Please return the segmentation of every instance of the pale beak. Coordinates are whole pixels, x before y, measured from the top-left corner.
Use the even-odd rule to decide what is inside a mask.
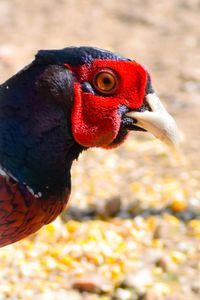
[[[135,120],[136,120],[136,125],[150,132],[157,138],[171,146],[176,147],[180,140],[180,133],[177,126],[175,121],[173,118],[166,110],[156,94],[152,94],[148,94],[145,98],[146,103],[149,108],[150,109],[142,112],[137,111],[133,111],[126,113],[126,117],[127,116]]]

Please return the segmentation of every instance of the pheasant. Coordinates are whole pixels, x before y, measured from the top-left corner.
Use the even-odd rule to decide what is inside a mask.
[[[71,187],[71,181],[70,170],[73,162],[81,152],[91,147],[100,147],[106,149],[115,148],[124,142],[130,131],[149,131],[159,138],[173,145],[178,139],[178,132],[175,121],[167,112],[154,92],[151,83],[151,78],[147,70],[142,66],[134,61],[108,51],[92,47],[70,47],[59,50],[40,50],[31,63],[0,86],[0,164],[1,168],[0,179],[0,247],[4,246],[15,242],[39,230],[42,226],[51,222],[63,211],[69,199]]]

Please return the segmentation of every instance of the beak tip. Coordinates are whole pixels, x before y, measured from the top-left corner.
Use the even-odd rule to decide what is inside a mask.
[[[137,124],[151,133],[157,138],[169,145],[175,148],[181,143],[182,136],[173,117],[168,113],[161,102],[156,94],[149,94],[146,96],[146,100],[151,110],[143,112],[132,112],[128,113],[129,116],[137,120]]]

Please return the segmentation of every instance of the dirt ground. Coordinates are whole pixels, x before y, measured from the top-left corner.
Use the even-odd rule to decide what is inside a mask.
[[[108,49],[134,59],[148,68],[152,77],[153,87],[177,122],[179,127],[183,133],[184,140],[181,146],[183,157],[180,161],[176,161],[172,154],[163,149],[159,142],[144,134],[131,135],[128,145],[106,153],[100,150],[92,150],[86,154],[75,164],[73,172],[74,180],[73,197],[77,200],[73,203],[83,207],[78,195],[80,186],[85,177],[90,181],[97,172],[102,183],[95,183],[89,192],[84,185],[85,195],[90,195],[91,202],[105,197],[122,197],[126,204],[130,191],[127,183],[134,182],[144,177],[151,182],[157,182],[162,185],[162,177],[176,178],[181,187],[188,184],[187,190],[190,197],[196,197],[200,199],[199,185],[200,175],[200,161],[199,157],[200,141],[199,137],[200,119],[200,21],[200,0],[175,0],[171,1],[129,0],[120,1],[86,0],[0,0],[0,83],[5,80],[31,61],[38,49],[46,49],[61,48],[74,45],[88,45]],[[112,163],[116,160],[124,166],[117,176]],[[179,296],[165,299],[184,299],[184,288]],[[105,156],[109,157],[104,166],[104,171],[101,167]],[[102,194],[102,186],[110,193]],[[107,172],[106,183],[103,179],[104,172]],[[141,299],[152,300],[162,298],[139,298]],[[141,145],[134,144],[135,140]],[[90,162],[95,159],[95,164]],[[126,158],[129,165],[126,165]]]

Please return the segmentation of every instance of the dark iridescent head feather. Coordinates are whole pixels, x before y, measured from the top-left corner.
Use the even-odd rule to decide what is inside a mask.
[[[97,48],[91,47],[70,47],[59,50],[41,50],[37,53],[36,57],[36,61],[37,63],[46,64],[56,64],[61,65],[68,64],[72,66],[87,64],[91,62],[92,60],[97,59],[103,59],[128,61],[129,59],[126,58],[117,54],[115,54],[109,51]]]

